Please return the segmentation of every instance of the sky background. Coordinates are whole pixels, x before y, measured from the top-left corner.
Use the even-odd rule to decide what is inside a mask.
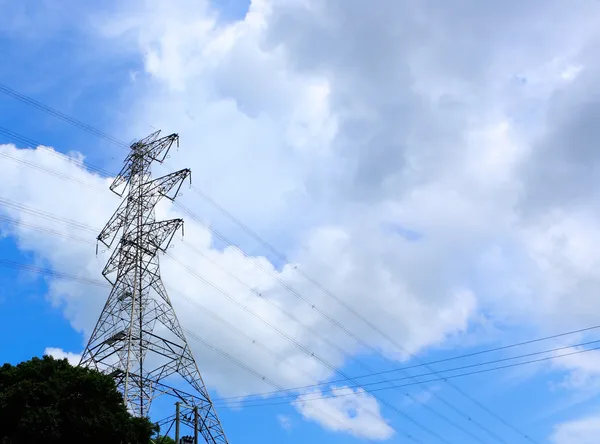
[[[359,0],[150,1],[146,2],[0,1],[0,361],[14,363],[47,353],[77,362],[110,289],[81,281],[98,279],[110,252],[95,253],[94,239],[120,202],[108,189],[110,181],[55,153],[61,153],[117,174],[127,150],[7,94],[6,86],[127,143],[159,129],[180,134],[181,145],[155,174],[191,167],[194,189],[184,187],[179,202],[192,213],[164,204],[158,208],[160,218],[183,217],[187,228],[160,264],[173,302],[230,442],[343,443],[366,442],[592,444],[600,432],[600,352],[590,351],[496,371],[369,392],[405,375],[397,371],[359,380],[363,389],[352,388],[352,378],[599,325],[600,214],[599,83],[600,5],[599,1]],[[594,330],[433,365],[434,372],[599,340],[600,331]],[[335,381],[316,388],[298,388],[284,402],[275,394],[246,398],[279,387],[303,387],[321,381]],[[12,262],[76,276],[79,280],[42,276]],[[592,344],[492,365],[502,365],[598,347]],[[268,248],[217,207],[223,207],[275,248]],[[154,419],[173,412],[163,400],[155,406]],[[243,366],[203,345],[196,336],[226,352]],[[410,376],[430,372],[422,367],[408,370]],[[239,395],[241,402],[218,400]],[[193,190],[202,190],[217,206]]]

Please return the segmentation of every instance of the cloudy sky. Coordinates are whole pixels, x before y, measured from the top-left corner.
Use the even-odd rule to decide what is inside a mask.
[[[159,217],[183,217],[187,228],[161,262],[164,280],[231,442],[399,442],[592,444],[600,432],[600,352],[595,351],[598,329],[421,367],[417,365],[599,325],[598,298],[600,259],[600,124],[600,61],[600,3],[595,0],[450,0],[202,0],[103,2],[0,0],[0,361],[16,362],[46,353],[78,360],[110,289],[97,284],[110,251],[95,253],[94,238],[120,202],[108,189],[111,180],[94,168],[117,173],[127,149],[14,96],[13,89],[126,143],[159,129],[180,134],[181,144],[156,174],[191,167],[194,187],[184,187],[177,206],[161,205]],[[538,362],[443,380],[448,376],[542,358]],[[270,394],[283,386],[295,390]]]

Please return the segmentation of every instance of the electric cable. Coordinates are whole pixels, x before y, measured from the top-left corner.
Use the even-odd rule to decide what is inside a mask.
[[[95,128],[43,104],[12,89],[5,85],[0,84],[0,92],[5,94],[64,120],[82,129],[122,147],[126,148],[127,144]],[[326,288],[316,280],[300,269],[295,264],[294,269],[305,279],[321,290],[325,294],[331,297],[348,310],[372,329],[405,353],[418,361],[418,357],[404,348],[356,310]],[[290,263],[285,254],[280,252],[268,242],[205,193],[196,187],[191,187],[196,193],[228,217],[237,225],[258,241],[281,259]],[[451,387],[507,426],[530,441],[536,443],[533,439],[512,425],[451,382],[447,382]],[[431,392],[438,399],[472,421],[471,417],[466,415],[460,410],[435,393]]]
[[[440,440],[447,443],[448,441],[440,435],[430,429],[419,422],[414,420],[411,416],[401,411],[395,406],[382,399],[377,398],[380,402],[415,424]],[[471,436],[481,442],[478,438],[458,424],[436,410],[430,406],[427,405],[424,407],[456,428]],[[326,365],[331,369],[341,375],[344,376],[336,367],[328,363]],[[57,176],[66,179],[74,179],[64,174],[60,174]],[[494,434],[488,431],[491,435],[495,437],[500,441],[504,443],[505,441],[499,438]],[[42,168],[41,169],[50,173],[53,173],[52,169]],[[408,397],[418,402],[412,395],[407,394]],[[471,421],[475,424],[483,428],[483,427],[476,422],[472,420]],[[20,160],[13,157],[13,156],[8,156],[15,160]],[[275,305],[280,310],[282,310],[281,306]],[[306,328],[305,324],[299,323],[302,325]],[[299,345],[296,340],[295,345]],[[304,353],[309,353],[306,349]],[[315,357],[314,352],[311,357]],[[288,313],[285,313],[289,316],[292,316]],[[287,340],[291,340],[290,336]]]

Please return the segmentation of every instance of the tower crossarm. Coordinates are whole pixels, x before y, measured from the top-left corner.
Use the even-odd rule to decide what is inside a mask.
[[[147,146],[146,154],[150,157],[150,159],[161,163],[165,160],[169,150],[175,142],[179,143],[179,135],[175,133],[169,135],[157,140],[155,139],[153,143],[142,142],[142,146]]]
[[[130,147],[131,151],[125,159],[125,164],[110,186],[110,190],[122,197],[132,177],[139,173],[140,169],[144,172],[150,165],[154,161],[161,163],[165,160],[173,143],[180,140],[178,134],[173,134],[159,138],[160,130],[145,138],[136,142],[132,143]]]
[[[159,250],[165,252],[169,245],[176,231],[183,226],[183,219],[174,219],[170,220],[154,222],[145,224],[141,226],[141,236],[123,236],[118,246],[113,252],[102,272],[102,274],[111,282],[115,282],[108,276],[118,271],[120,275],[126,274],[137,264],[133,259],[140,250],[143,254],[143,259],[142,263],[147,263],[157,254]]]
[[[146,192],[154,197],[154,206],[163,196],[170,200],[174,200],[180,190],[184,180],[189,177],[191,177],[191,169],[183,169],[155,179],[147,184],[147,188]]]
[[[156,254],[158,250],[165,252],[169,246],[174,235],[179,228],[183,229],[183,219],[173,219],[165,221],[159,221],[143,225],[143,231],[144,233],[143,238],[152,255]]]
[[[145,185],[146,192],[151,198],[148,207],[154,207],[160,200],[163,196],[172,201],[178,194],[185,179],[191,176],[191,170],[187,169],[183,169],[151,181]],[[128,221],[128,209],[127,200],[123,200],[119,207],[114,213],[96,239],[101,242],[108,248],[110,248],[120,229],[127,225]]]

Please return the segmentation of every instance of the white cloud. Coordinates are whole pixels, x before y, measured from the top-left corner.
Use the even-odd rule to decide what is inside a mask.
[[[93,37],[145,63],[121,107],[125,116],[111,131],[126,139],[144,136],[152,126],[181,133],[182,148],[168,162],[193,169],[194,183],[284,251],[291,261],[412,352],[459,340],[479,320],[539,329],[588,325],[598,320],[595,307],[599,258],[595,246],[600,237],[598,204],[597,105],[587,99],[596,89],[598,26],[598,6],[510,1],[489,7],[476,0],[465,2],[464,12],[439,3],[386,0],[379,9],[362,2],[301,0],[283,2],[253,1],[245,20],[223,24],[205,1],[122,3],[94,17]],[[256,262],[390,359],[405,359],[407,355],[302,278],[292,265],[271,264],[262,249],[194,193],[185,190],[181,202],[257,256],[251,257],[234,248],[216,250],[210,232],[186,217],[186,241],[248,284],[249,290],[177,240],[171,254],[257,312],[260,316],[339,369],[346,359],[318,338],[326,337],[353,355],[362,347],[256,267]],[[182,324],[281,385],[303,385],[332,376],[334,372],[214,290],[205,286],[167,257],[162,261],[164,280],[273,350],[278,359],[173,295]],[[100,228],[119,203],[107,190],[108,182],[40,150],[18,150],[4,145],[0,151],[55,170],[95,186],[89,189],[7,161],[0,164],[1,197]],[[58,270],[97,279],[107,255],[93,256],[93,248],[27,229],[7,226],[22,250],[35,253],[36,260]],[[71,282],[51,281],[50,299],[61,306],[74,328],[89,335],[107,293]],[[206,382],[225,396],[271,389],[259,379],[191,341]],[[26,223],[45,224],[67,235],[83,234],[60,220],[51,222],[11,207],[2,210]],[[412,242],[382,227],[397,226],[418,232],[422,239]],[[318,335],[303,330],[267,300],[294,314]],[[174,208],[164,206],[162,216],[177,214]],[[571,67],[586,66],[576,75]],[[531,28],[532,16],[541,25]],[[93,241],[96,232],[83,233]],[[527,82],[513,81],[521,74]]]
[[[571,81],[575,79],[583,69],[583,66],[579,65],[568,65],[561,74],[561,78],[565,80],[566,81]]]
[[[582,346],[575,348],[571,348],[556,353],[556,355],[569,354],[569,356],[565,356],[553,361],[553,366],[568,373],[561,385],[567,388],[581,389],[587,392],[592,396],[600,390],[600,351],[596,350],[588,351],[584,353],[576,353],[585,350]]]
[[[594,444],[598,442],[598,436],[600,433],[600,416],[596,415],[563,423],[556,426],[551,437],[553,444]]]
[[[277,419],[281,427],[287,431],[291,430],[292,426],[292,421],[290,417],[285,415],[277,415]]]
[[[354,390],[347,387],[334,387],[331,391],[339,397],[326,397],[308,402],[307,399],[323,396],[322,392],[316,391],[300,396],[294,404],[305,418],[316,422],[332,431],[349,430],[351,434],[359,438],[374,440],[386,440],[392,437],[395,432],[381,415],[379,404],[376,399],[361,389]]]
[[[75,366],[78,365],[81,358],[81,354],[69,352],[67,352],[59,348],[48,347],[44,351],[44,355],[48,355],[53,357],[56,359],[67,359],[70,364]]]

